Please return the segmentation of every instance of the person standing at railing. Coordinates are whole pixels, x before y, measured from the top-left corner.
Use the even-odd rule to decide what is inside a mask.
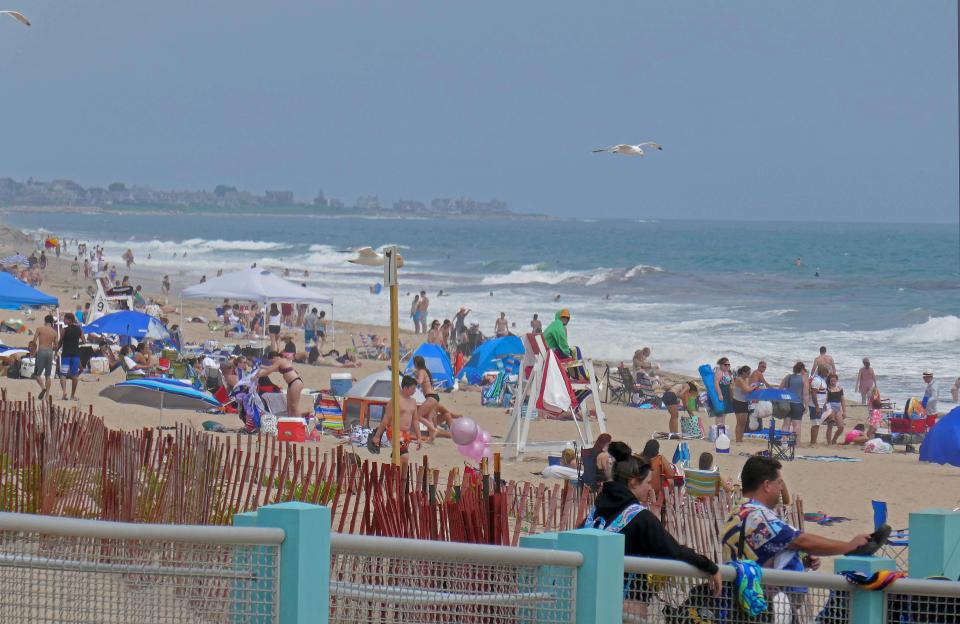
[[[612,443],[608,448],[612,461],[612,479],[604,484],[583,524],[583,528],[595,528],[623,534],[625,538],[625,555],[679,560],[685,562],[710,575],[707,582],[714,595],[719,595],[721,584],[718,566],[712,560],[688,547],[680,544],[666,531],[656,516],[639,501],[649,500],[653,492],[651,466],[644,460],[633,457],[630,447],[622,443]],[[643,579],[629,579],[625,591],[625,596],[644,603],[647,592]]]
[[[746,462],[741,473],[743,498],[728,518],[722,532],[724,561],[748,559],[756,562],[760,567],[796,571],[820,568],[820,556],[846,555],[866,545],[871,540],[871,535],[861,534],[848,541],[835,540],[799,531],[785,522],[773,510],[782,497],[785,503],[789,503],[789,493],[781,473],[782,463],[769,457],[752,456]]]

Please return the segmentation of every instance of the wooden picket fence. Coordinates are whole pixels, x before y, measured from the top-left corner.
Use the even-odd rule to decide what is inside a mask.
[[[479,471],[453,469],[444,475],[429,466],[428,458],[404,471],[390,465],[361,459],[347,443],[332,450],[280,442],[273,436],[214,435],[181,425],[174,430],[111,431],[92,411],[62,408],[49,401],[10,401],[0,389],[0,511],[7,511],[131,522],[221,525],[231,523],[234,515],[272,503],[299,501],[331,506],[334,530],[339,532],[496,544],[518,544],[520,535],[573,528],[592,499],[570,483],[552,485],[502,481],[497,466],[482,465]]]

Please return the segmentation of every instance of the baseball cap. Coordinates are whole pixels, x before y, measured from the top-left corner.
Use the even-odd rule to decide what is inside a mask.
[[[925,369],[922,374],[922,376],[931,376],[934,374],[929,369]]]
[[[570,313],[568,309],[562,309],[559,316],[562,318],[570,318]]]

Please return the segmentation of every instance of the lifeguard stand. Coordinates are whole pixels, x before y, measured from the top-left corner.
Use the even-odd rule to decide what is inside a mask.
[[[545,452],[561,451],[578,443],[582,446],[591,446],[595,439],[590,417],[591,411],[595,412],[600,434],[606,431],[604,414],[593,364],[587,357],[560,363],[567,371],[578,370],[580,374],[577,379],[570,379],[570,386],[580,399],[576,408],[571,410],[573,421],[577,429],[579,440],[536,442],[528,441],[531,424],[540,418],[537,403],[544,379],[549,350],[544,341],[542,334],[526,334],[523,338],[524,354],[518,374],[518,388],[511,416],[511,425],[505,438],[504,449],[507,456],[519,456],[528,451]]]

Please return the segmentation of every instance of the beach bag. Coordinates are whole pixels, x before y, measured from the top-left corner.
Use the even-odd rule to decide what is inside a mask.
[[[260,419],[260,431],[265,434],[270,435],[277,435],[278,431],[278,417],[271,413],[266,412],[261,414]]]
[[[893,446],[879,438],[874,438],[864,444],[864,452],[879,454],[889,454],[893,452]]]

